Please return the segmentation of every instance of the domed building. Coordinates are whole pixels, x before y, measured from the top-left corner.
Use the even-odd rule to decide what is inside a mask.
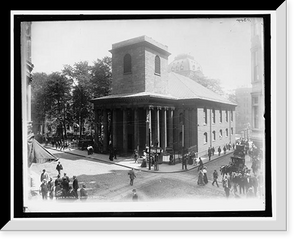
[[[171,72],[175,72],[182,75],[187,76],[191,75],[191,74],[195,73],[200,76],[204,76],[203,73],[203,71],[201,65],[196,61],[193,59],[195,58],[190,55],[186,54],[181,54],[177,56],[176,56],[174,60],[169,64],[168,71]]]

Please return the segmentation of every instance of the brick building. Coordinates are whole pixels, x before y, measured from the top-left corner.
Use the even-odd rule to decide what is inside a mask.
[[[157,145],[165,150],[168,146],[178,152],[184,149],[193,148],[200,155],[205,154],[209,146],[223,146],[227,143],[234,142],[235,126],[235,104],[218,95],[192,80],[184,76],[168,71],[168,58],[170,54],[167,47],[146,36],[142,36],[114,44],[111,49],[112,57],[112,95],[93,99],[96,124],[96,146],[100,151],[107,152],[110,143],[121,153],[131,153],[136,148],[140,151],[144,150],[148,145]]]

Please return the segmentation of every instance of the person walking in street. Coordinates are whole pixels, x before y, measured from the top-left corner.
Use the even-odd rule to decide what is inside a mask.
[[[218,183],[217,179],[218,181],[218,174],[217,170],[214,170],[213,175],[213,181],[212,183],[213,187],[215,182],[218,188],[219,187]]]
[[[62,178],[63,181],[65,179],[69,184],[70,180],[66,173],[64,173],[64,176]]]
[[[40,177],[40,181],[43,182],[45,179],[47,183],[49,179],[49,176],[45,169],[44,168]]]
[[[77,193],[79,186],[78,185],[78,181],[76,177],[77,176],[73,176],[73,185],[74,195],[77,200],[78,198],[78,191]]]
[[[227,175],[224,175],[223,182],[224,191],[225,191],[226,198],[229,198],[230,190],[229,184],[229,180]]]
[[[49,198],[52,199],[53,199],[54,195],[54,181],[53,183],[51,176],[50,179],[47,184],[47,186],[49,194]]]
[[[212,156],[214,156],[215,150],[215,148],[213,146],[211,152],[212,150]]]
[[[223,147],[224,155],[226,154],[226,147],[225,146]]]
[[[209,147],[208,154],[209,162],[211,159],[211,153],[212,153],[210,148]]]
[[[199,162],[198,171],[203,169],[204,164],[200,156],[199,158]]]
[[[135,177],[136,179],[136,176],[134,172],[133,167],[128,173],[130,180],[130,184],[132,187]]]
[[[182,170],[187,170],[187,160],[188,160],[186,155],[184,155],[182,159]]]
[[[134,150],[134,157],[135,163],[137,163],[138,157],[138,151],[136,150]]]
[[[204,185],[203,178],[203,171],[201,168],[198,173],[198,179],[197,184],[200,185]]]
[[[48,191],[47,180],[45,179],[43,179],[41,186],[40,184],[40,188],[42,195],[42,199],[47,200]]]
[[[61,163],[60,162],[59,160],[58,163],[56,167],[57,172],[58,170],[58,174],[59,176],[61,172],[59,171],[63,170],[63,167]]]
[[[203,169],[203,180],[204,184],[207,184],[208,182],[207,171],[205,166]]]
[[[219,157],[221,153],[221,149],[219,145],[218,150],[218,155]]]

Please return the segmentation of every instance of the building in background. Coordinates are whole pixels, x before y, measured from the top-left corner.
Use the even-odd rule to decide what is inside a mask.
[[[252,89],[251,87],[249,88],[237,88],[235,91],[235,100],[237,105],[236,110],[236,133],[241,137],[247,139],[251,138],[251,108],[252,110],[251,101],[251,95]]]
[[[263,23],[263,18],[254,18],[251,22],[251,82],[252,86],[251,99],[251,124],[252,130],[251,139],[258,147],[263,147],[264,135],[265,122],[264,117],[264,111],[265,107],[264,100],[264,56]]]
[[[208,147],[212,146],[216,147],[235,142],[235,110],[236,104],[213,92],[187,77],[174,72],[168,72],[168,58],[170,54],[167,47],[146,36],[142,36],[113,44],[111,52],[112,56],[112,95],[93,99],[96,126],[95,127],[95,149],[105,153],[112,148],[116,148],[119,153],[132,154],[134,149],[141,151],[149,147],[159,147],[163,149],[172,148],[176,152],[192,150],[201,156],[207,153]]]
[[[201,66],[195,59],[194,61],[194,57],[188,54],[181,54],[177,56],[176,56],[174,60],[169,64],[168,69],[169,72],[173,72],[186,76],[191,77],[189,76],[195,75],[193,74],[200,76],[198,77],[203,77],[203,71]]]

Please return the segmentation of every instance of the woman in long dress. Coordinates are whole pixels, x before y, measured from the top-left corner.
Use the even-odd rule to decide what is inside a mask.
[[[197,184],[200,185],[204,185],[203,178],[203,173],[202,168],[200,171],[199,169],[198,175],[198,179]]]

